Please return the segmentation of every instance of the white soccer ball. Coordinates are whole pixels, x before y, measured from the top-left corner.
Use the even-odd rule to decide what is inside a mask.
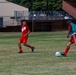
[[[61,52],[56,52],[55,55],[56,57],[60,57],[61,56]]]

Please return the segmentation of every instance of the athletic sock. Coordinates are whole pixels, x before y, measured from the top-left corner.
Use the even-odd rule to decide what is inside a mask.
[[[29,48],[34,48],[31,46],[29,46]]]
[[[66,48],[64,52],[65,56],[67,54],[70,48],[70,46],[66,46]]]
[[[20,52],[23,52],[21,47],[19,48]]]

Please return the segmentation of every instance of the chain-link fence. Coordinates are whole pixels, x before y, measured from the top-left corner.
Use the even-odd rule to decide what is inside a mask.
[[[14,16],[2,16],[3,18],[3,27],[10,26],[20,25],[20,21],[23,19],[28,20],[33,20],[31,21],[36,20],[36,21],[39,20],[37,21],[50,20],[61,20],[68,19],[72,19],[74,18],[70,16],[70,15],[63,11],[32,11],[28,12],[24,11],[15,11],[14,14]]]
[[[63,11],[32,11],[28,12],[22,11],[15,11],[15,19],[18,20],[24,19],[27,20],[57,20],[61,19],[59,20],[64,19],[72,19],[72,17],[70,15]],[[28,16],[25,16],[26,15]]]

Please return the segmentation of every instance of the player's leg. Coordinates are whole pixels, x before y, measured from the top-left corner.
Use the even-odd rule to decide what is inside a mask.
[[[70,48],[71,44],[73,44],[74,41],[72,36],[68,43],[64,51],[61,55],[66,56],[66,55],[68,52]]]
[[[76,34],[73,35],[74,43],[76,46]]]
[[[65,56],[67,54],[69,50],[72,43],[70,42],[69,42],[66,47],[63,53]]]
[[[22,47],[21,44],[22,38],[20,38],[18,42],[19,53],[23,53]]]
[[[28,44],[24,44],[24,46],[31,48],[31,49],[33,53],[35,48],[32,46]]]
[[[35,48],[32,46],[28,44],[27,43],[28,37],[25,37],[23,40],[23,45],[27,47],[31,48],[32,52],[33,52]]]

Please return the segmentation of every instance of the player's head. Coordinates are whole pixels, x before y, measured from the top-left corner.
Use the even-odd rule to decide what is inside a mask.
[[[71,20],[67,20],[67,24],[70,24],[71,22]]]
[[[21,23],[21,25],[26,25],[26,20],[22,20]]]

